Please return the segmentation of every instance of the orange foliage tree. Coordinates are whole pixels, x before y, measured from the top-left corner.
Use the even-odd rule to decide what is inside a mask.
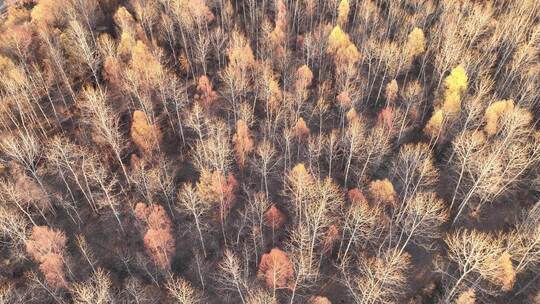
[[[258,276],[263,279],[264,279],[268,288],[273,288],[277,289],[286,288],[292,288],[294,284],[294,272],[293,265],[286,253],[278,248],[274,248],[268,253],[263,255],[259,265]]]
[[[204,75],[198,79],[197,88],[198,96],[195,97],[200,100],[202,105],[206,110],[210,110],[214,104],[218,97],[218,93],[214,91],[211,81]]]
[[[147,205],[143,203],[138,203],[135,207],[135,215],[138,220],[146,225],[147,230],[143,238],[146,250],[154,263],[162,269],[166,270],[170,268],[171,260],[175,251],[175,241],[172,232],[172,224],[163,207],[157,204]]]
[[[286,219],[285,215],[281,210],[277,208],[275,204],[272,204],[268,210],[264,213],[264,221],[265,225],[272,228],[273,230],[278,229],[282,227],[286,221]]]
[[[295,135],[298,139],[305,139],[309,136],[310,132],[310,131],[304,119],[300,117],[293,128],[293,131]]]
[[[32,258],[40,264],[39,268],[45,277],[46,282],[52,287],[57,288],[65,287],[67,283],[65,279],[63,270],[66,245],[66,237],[64,233],[59,231],[54,230],[46,226],[33,226],[31,235],[26,242],[26,251]]]
[[[383,179],[385,180],[380,180],[372,181],[369,186],[369,192],[372,199],[376,202],[387,203],[391,204],[395,203],[396,199],[397,199],[397,195],[392,184],[388,179]]]

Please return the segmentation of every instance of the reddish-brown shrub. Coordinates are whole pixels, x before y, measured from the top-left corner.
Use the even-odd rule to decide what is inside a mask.
[[[298,92],[304,91],[307,87],[311,85],[313,78],[313,74],[311,70],[307,65],[303,65],[297,70],[296,75],[295,85],[295,90]]]
[[[352,105],[352,100],[349,95],[348,91],[342,91],[336,98],[341,108],[342,108],[346,109],[351,107]]]
[[[338,241],[340,237],[340,233],[338,227],[335,225],[330,225],[327,230],[325,234],[324,242],[323,243],[323,247],[325,251],[331,250],[336,242]]]

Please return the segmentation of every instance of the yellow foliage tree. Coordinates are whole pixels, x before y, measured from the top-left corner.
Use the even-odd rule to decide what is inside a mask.
[[[161,64],[157,58],[152,54],[144,42],[138,40],[136,44],[132,49],[131,68],[135,73],[141,83],[139,84],[146,84],[151,86],[157,82],[160,76],[163,72],[163,68]]]
[[[25,81],[23,72],[17,66],[10,58],[0,55],[0,73],[3,75],[4,79],[0,85],[3,85],[6,81],[10,82],[21,85]]]
[[[356,63],[360,58],[360,54],[355,45],[351,41],[348,34],[343,31],[339,25],[336,25],[331,32],[328,39],[327,53],[332,54],[338,71],[346,70]]]
[[[341,26],[345,26],[347,22],[350,9],[349,1],[347,0],[341,0],[341,1],[338,7],[338,12],[337,23]]]
[[[40,0],[32,9],[31,13],[31,17],[32,21],[39,25],[40,27],[44,26],[45,27],[53,26],[55,22],[56,22],[60,12],[64,11],[65,7],[64,7],[63,3],[68,1],[44,0]]]
[[[426,45],[424,33],[421,28],[414,27],[414,28],[408,36],[408,39],[405,47],[408,57],[412,59],[414,57],[421,54],[425,51]]]
[[[388,83],[385,89],[385,97],[389,104],[393,104],[396,99],[397,99],[399,87],[397,82],[395,79]]]
[[[339,24],[332,29],[328,39],[327,52],[331,54],[335,54],[339,49],[345,48],[351,43],[348,34],[344,33]]]
[[[510,291],[513,287],[516,279],[516,273],[512,264],[511,256],[508,252],[504,252],[497,260],[496,262],[499,266],[497,273],[494,277],[495,283],[499,286],[501,286],[502,290],[506,291]]]
[[[426,125],[424,129],[424,132],[428,135],[432,137],[436,137],[440,132],[443,124],[444,118],[444,114],[443,110],[439,109],[440,110],[436,110]]]
[[[468,77],[466,71],[462,65],[459,65],[452,70],[449,76],[446,77],[444,81],[445,88],[443,109],[446,114],[454,114],[460,112],[461,108],[461,96],[466,90],[468,86]]]
[[[148,123],[146,114],[141,111],[135,111],[133,114],[133,119],[131,129],[131,136],[133,141],[137,146],[143,155],[150,155],[154,150],[158,148],[161,141],[162,135],[160,131],[157,126]]]
[[[135,46],[136,42],[132,34],[128,31],[123,31],[120,37],[120,41],[118,45],[117,50],[118,55],[122,58],[127,61],[132,52],[133,47]]]
[[[498,120],[503,114],[513,110],[514,108],[514,104],[513,100],[500,100],[502,101],[497,101],[488,106],[485,112],[485,116],[486,124],[484,129],[486,133],[490,136],[495,134],[498,130]]]

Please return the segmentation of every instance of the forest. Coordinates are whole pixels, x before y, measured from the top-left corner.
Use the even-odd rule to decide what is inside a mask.
[[[540,304],[540,0],[4,0],[0,16],[0,304],[341,304]]]

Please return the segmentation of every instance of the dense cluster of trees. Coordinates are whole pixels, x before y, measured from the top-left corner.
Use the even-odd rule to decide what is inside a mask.
[[[0,28],[0,303],[168,303],[317,304],[340,303],[380,304],[401,303],[540,303],[540,43],[540,1],[529,0],[57,0],[7,0]]]

